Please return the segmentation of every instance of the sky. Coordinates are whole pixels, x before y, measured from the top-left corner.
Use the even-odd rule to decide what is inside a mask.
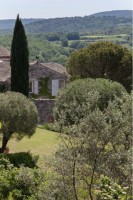
[[[65,17],[84,16],[96,13],[98,12],[116,10],[129,10],[133,9],[132,6],[132,0],[0,0],[0,19],[15,19],[17,15],[18,14],[19,14],[21,18],[46,18],[44,19],[50,18]]]

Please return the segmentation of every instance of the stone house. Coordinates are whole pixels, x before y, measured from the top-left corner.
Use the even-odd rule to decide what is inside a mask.
[[[10,72],[11,74],[10,65],[10,61],[9,63],[10,57],[10,53],[6,48],[2,47],[0,47],[0,91],[3,91],[6,87],[8,91],[9,89],[10,91]]]
[[[63,87],[65,87],[66,84],[68,79],[68,75],[65,68],[61,64],[49,62],[50,63],[43,63],[35,62],[30,64],[29,76],[30,82],[30,92],[31,94],[35,94],[36,96],[47,97],[53,97],[57,95],[59,89]]]
[[[37,61],[38,62],[30,63],[29,73],[29,77],[30,83],[29,82],[30,88],[29,87],[31,96],[38,98],[40,97],[51,98],[56,96],[60,88],[65,87],[66,84],[68,79],[68,75],[66,71],[65,67],[60,64],[56,63],[48,62],[50,63],[41,63]],[[4,48],[2,47],[0,47],[0,85],[6,85],[6,88],[8,85],[8,89],[10,86],[11,71],[10,62],[10,52]]]
[[[34,97],[34,101],[39,113],[39,123],[50,122],[54,121],[53,116],[54,97],[58,94],[58,90],[63,87],[65,87],[66,84],[68,80],[68,75],[66,71],[65,67],[60,64],[56,63],[48,62],[50,63],[42,63],[35,61],[37,62],[30,63],[29,73],[30,97]],[[10,52],[4,48],[0,46],[0,92],[3,91],[10,90],[11,73],[10,60]]]

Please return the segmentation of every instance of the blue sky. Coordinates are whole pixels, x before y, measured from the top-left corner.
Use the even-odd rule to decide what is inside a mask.
[[[17,17],[15,16],[19,13],[21,18],[51,18],[62,17],[79,16],[83,16],[92,14],[97,12],[115,10],[123,10],[128,9],[126,10],[132,9],[132,0],[0,0],[0,19],[13,19]]]

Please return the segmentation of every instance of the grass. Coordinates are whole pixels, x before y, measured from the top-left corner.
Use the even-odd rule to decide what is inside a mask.
[[[18,141],[14,139],[9,140],[7,147],[8,145],[10,152],[11,153],[24,152],[28,152],[28,151],[34,156],[39,156],[38,163],[36,164],[42,168],[45,167],[45,158],[48,157],[48,158],[54,155],[55,152],[58,147],[58,146],[60,142],[58,138],[58,133],[50,131],[43,129],[37,128],[35,134],[30,138],[24,137],[22,140]],[[1,147],[1,143],[0,145]]]
[[[120,34],[118,35],[88,35],[88,36],[86,35],[84,36],[85,35],[81,36],[79,37],[83,39],[86,38],[95,38],[93,39],[102,38],[115,38],[120,36],[122,38],[127,36],[127,34]]]
[[[43,155],[48,156],[54,153],[57,148],[59,144],[58,133],[42,129],[38,128],[36,129],[36,133],[30,138],[24,137],[22,140],[18,141],[14,140],[16,139],[12,139],[8,142],[8,146],[10,150],[10,153],[21,152],[25,152],[29,151],[34,155],[39,155],[41,158]]]

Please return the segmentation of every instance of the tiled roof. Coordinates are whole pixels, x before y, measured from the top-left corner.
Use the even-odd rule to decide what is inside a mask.
[[[8,80],[9,79],[11,75],[11,71],[10,62],[9,60],[5,61],[0,60],[0,82],[4,82]]]
[[[0,46],[0,58],[6,57],[10,57],[10,51],[9,51],[5,48]]]
[[[0,82],[4,82],[9,80],[11,76],[11,73],[10,60],[2,60],[1,58],[0,63]],[[68,76],[68,74],[65,67],[63,65],[56,63],[48,62],[50,63],[41,63],[33,62],[35,63],[30,63],[30,66],[38,65],[42,65],[40,66],[45,67],[57,72],[64,75],[64,76]]]
[[[36,65],[40,66],[39,65],[42,67],[45,67],[51,69],[53,71],[57,72],[66,76],[68,76],[68,74],[65,67],[62,65],[57,63],[51,62],[45,63],[34,62],[30,63],[30,65],[31,67]]]
[[[55,71],[61,74],[68,75],[68,74],[65,67],[63,65],[56,63],[48,62],[50,63],[41,63],[42,65]]]

